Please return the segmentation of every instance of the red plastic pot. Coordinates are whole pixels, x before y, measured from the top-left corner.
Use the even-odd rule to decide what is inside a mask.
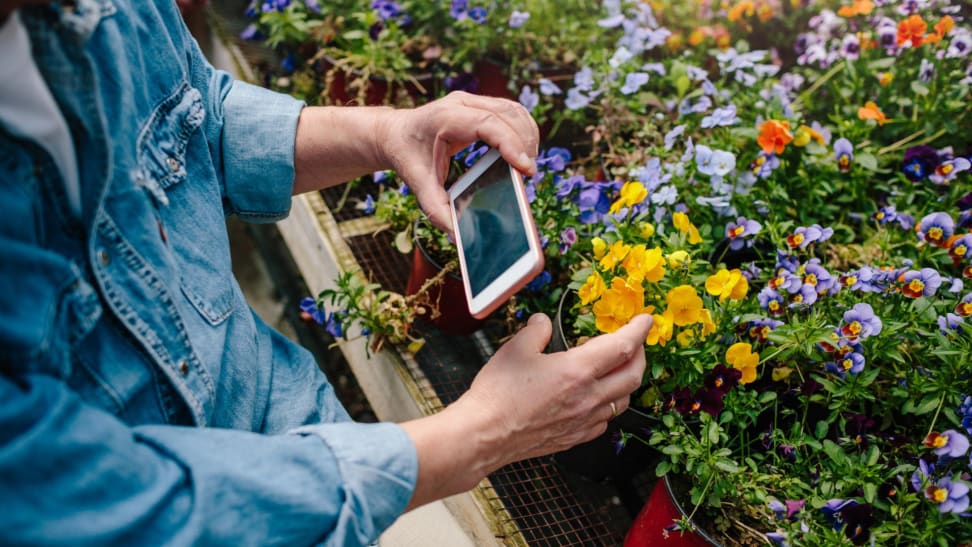
[[[482,327],[484,321],[471,317],[465,298],[464,288],[461,278],[449,272],[445,277],[442,283],[431,287],[428,292],[430,302],[437,305],[440,315],[434,319],[428,316],[420,316],[421,320],[448,334],[463,335],[470,334]],[[413,252],[413,258],[406,289],[406,295],[412,295],[419,291],[426,281],[434,277],[442,270],[442,266],[429,256],[426,250],[416,241]]]
[[[668,529],[675,521],[684,517],[685,513],[672,493],[671,484],[667,476],[657,480],[647,501],[633,522],[624,540],[624,547],[649,547],[653,546],[690,547],[719,547],[720,544],[701,531],[685,532]]]

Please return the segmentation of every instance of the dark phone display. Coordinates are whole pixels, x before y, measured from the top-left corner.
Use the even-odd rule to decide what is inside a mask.
[[[473,296],[478,295],[530,249],[519,207],[513,180],[507,163],[499,158],[481,176],[455,199],[456,214],[463,254]]]

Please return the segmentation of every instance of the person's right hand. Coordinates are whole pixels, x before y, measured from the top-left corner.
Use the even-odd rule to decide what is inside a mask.
[[[649,315],[638,316],[616,332],[599,336],[565,352],[543,354],[551,335],[551,322],[545,315],[532,316],[527,325],[495,354],[475,378],[469,390],[457,401],[438,414],[402,424],[416,446],[419,462],[419,477],[410,508],[442,497],[467,490],[495,469],[512,462],[557,452],[601,435],[613,417],[612,401],[618,413],[628,408],[629,394],[639,387],[646,366],[644,342],[652,322]]]
[[[456,403],[474,407],[496,431],[490,434],[506,438],[497,449],[505,463],[561,451],[602,434],[613,417],[612,401],[618,414],[627,409],[630,394],[640,386],[646,365],[644,342],[652,321],[649,315],[638,316],[617,332],[599,336],[565,352],[543,354],[551,334],[551,321],[541,313],[531,317],[526,327],[500,349],[478,374],[468,392]]]

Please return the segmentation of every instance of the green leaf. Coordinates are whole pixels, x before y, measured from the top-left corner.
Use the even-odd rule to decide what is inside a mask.
[[[817,440],[823,439],[827,436],[829,429],[829,423],[822,420],[818,421],[815,427],[815,436]]]
[[[926,96],[929,94],[929,90],[927,86],[918,81],[911,81],[911,87],[912,91],[917,95],[922,96]]]
[[[738,473],[741,469],[740,467],[730,460],[717,460],[714,464],[715,467],[720,470],[729,473]]]
[[[778,395],[773,391],[766,391],[759,395],[758,401],[763,404],[767,403],[776,399]]]
[[[668,455],[680,455],[684,453],[684,449],[680,446],[675,444],[671,444],[666,446],[661,449],[661,452]]]
[[[877,485],[869,483],[863,485],[864,495],[865,500],[869,503],[873,503],[876,498],[877,494]]]
[[[827,454],[829,458],[835,462],[841,462],[845,460],[845,455],[842,449],[836,444],[828,439],[829,440],[823,440],[823,451]]]
[[[667,461],[660,461],[656,467],[655,471],[656,477],[662,477],[666,475],[671,469],[671,464]]]
[[[939,404],[939,397],[936,395],[928,395],[916,406],[912,413],[916,415],[921,415],[926,414],[936,409]]]
[[[863,152],[855,155],[855,161],[864,168],[871,171],[877,171],[879,167],[878,166],[877,158],[873,155],[869,153]]]
[[[875,445],[871,445],[867,453],[867,463],[870,467],[876,465],[880,457],[880,449]]]
[[[708,440],[710,444],[715,445],[719,443],[720,434],[720,429],[718,423],[714,421],[708,423],[707,434]]]
[[[674,418],[671,414],[667,414],[662,417],[662,421],[665,426],[670,429],[674,426]]]

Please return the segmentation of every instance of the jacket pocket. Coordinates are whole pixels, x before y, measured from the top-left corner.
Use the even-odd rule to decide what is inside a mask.
[[[140,182],[156,199],[160,226],[172,251],[173,259],[179,275],[181,290],[193,307],[212,325],[219,325],[232,313],[235,303],[235,293],[221,201],[217,182],[200,151],[209,150],[199,129],[205,118],[206,112],[200,91],[184,83],[157,107],[140,133],[139,154]]]

